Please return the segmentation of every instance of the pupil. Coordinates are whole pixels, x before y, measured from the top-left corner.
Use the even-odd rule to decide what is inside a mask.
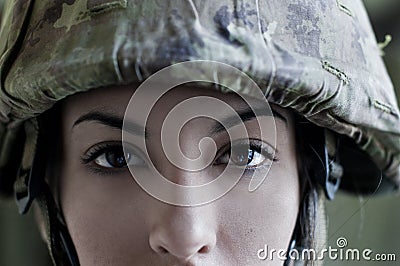
[[[126,162],[123,151],[121,150],[117,150],[115,151],[107,152],[106,154],[106,158],[108,162],[111,166],[120,168],[125,166],[126,164]]]
[[[248,150],[242,151],[235,156],[235,160],[237,165],[245,165],[249,163],[253,160],[254,155],[254,151],[250,149],[246,149]]]
[[[238,154],[238,160],[237,161],[241,164],[245,163],[244,162],[245,155],[244,154],[240,154],[239,156]]]

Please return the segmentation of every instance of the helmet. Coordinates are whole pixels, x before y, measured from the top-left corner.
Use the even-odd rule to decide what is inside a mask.
[[[179,62],[197,60],[208,60],[226,63],[242,70],[258,83],[268,101],[296,111],[302,118],[326,133],[322,139],[309,138],[325,163],[325,174],[320,182],[329,198],[339,184],[334,179],[342,175],[341,188],[359,193],[373,193],[379,185],[379,191],[396,191],[400,183],[400,114],[393,88],[380,55],[380,51],[361,0],[352,1],[324,0],[313,1],[259,0],[252,2],[222,1],[185,1],[179,4],[173,1],[81,0],[52,1],[14,0],[6,3],[0,38],[0,149],[0,184],[4,188],[13,186],[22,212],[26,211],[32,199],[41,192],[35,184],[35,160],[40,152],[36,147],[38,128],[35,118],[60,100],[75,93],[110,85],[123,85],[142,81],[163,67]],[[315,129],[303,128],[303,136],[310,136]],[[328,163],[330,156],[339,161],[341,167]],[[240,92],[251,96],[254,92],[243,86]]]

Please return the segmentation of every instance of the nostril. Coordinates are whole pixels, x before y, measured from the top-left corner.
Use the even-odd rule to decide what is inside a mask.
[[[210,252],[210,247],[207,245],[203,246],[198,250],[198,253],[202,254],[206,254]],[[157,249],[158,253],[163,254],[169,253],[169,251],[165,248],[161,246],[160,245]]]
[[[211,248],[207,245],[206,245],[202,247],[198,250],[198,253],[202,254],[206,254],[209,253]]]
[[[167,249],[161,246],[159,247],[158,248],[158,253],[164,254],[169,253]]]
[[[175,227],[171,226],[167,223],[153,229],[149,235],[149,244],[152,250],[159,255],[163,256],[174,257],[180,261],[185,263],[196,259],[196,255],[202,257],[207,256],[212,253],[216,243],[216,234],[212,231],[197,227],[191,223],[189,227],[185,224],[181,226],[182,230],[178,229]]]

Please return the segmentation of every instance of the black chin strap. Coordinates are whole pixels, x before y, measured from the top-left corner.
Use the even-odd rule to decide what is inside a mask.
[[[47,241],[48,246],[54,265],[59,266],[80,266],[77,254],[73,243],[59,210],[56,206],[55,201],[49,188],[46,184],[44,188],[43,186],[42,194],[37,197],[36,200],[40,208],[41,214],[45,221]]]
[[[340,138],[336,135],[326,129],[317,126],[307,121],[302,120],[298,121],[296,127],[298,136],[297,141],[303,142],[303,147],[302,156],[304,156],[305,171],[308,176],[315,184],[319,184],[324,191],[327,199],[331,200],[334,199],[335,195],[339,188],[343,174],[343,168],[340,163],[338,148],[340,143]]]
[[[300,219],[300,215],[298,215],[298,216],[295,228],[293,232],[291,240],[287,249],[286,258],[285,263],[284,261],[284,266],[289,266],[292,261],[291,257],[290,256],[290,252],[295,249],[299,247],[296,246],[300,243],[297,242],[301,241],[299,239],[301,230]]]
[[[79,266],[79,260],[73,243],[68,231],[61,213],[57,206],[49,186],[46,182],[44,177],[46,172],[46,162],[45,158],[48,158],[46,147],[46,137],[39,129],[36,120],[32,120],[25,123],[26,140],[24,147],[23,156],[14,187],[16,201],[20,214],[26,214],[35,198],[40,208],[41,215],[45,223],[47,242],[48,248],[54,265],[59,266]]]

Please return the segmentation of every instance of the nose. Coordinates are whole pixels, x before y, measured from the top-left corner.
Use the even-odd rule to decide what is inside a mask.
[[[216,239],[215,226],[213,226],[213,215],[208,206],[188,207],[172,206],[168,205],[162,215],[157,217],[157,221],[150,232],[149,241],[151,247],[157,254],[166,254],[175,257],[178,261],[187,265],[194,265],[192,262],[196,260],[200,255],[206,256],[211,253],[216,244]]]

